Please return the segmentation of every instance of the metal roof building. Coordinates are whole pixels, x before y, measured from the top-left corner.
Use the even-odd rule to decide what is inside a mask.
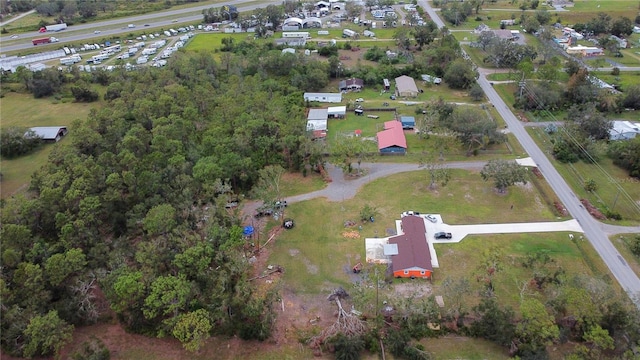
[[[33,127],[29,129],[29,130],[34,132],[36,136],[41,137],[44,141],[57,142],[66,135],[68,131],[66,126],[55,126],[51,127]]]

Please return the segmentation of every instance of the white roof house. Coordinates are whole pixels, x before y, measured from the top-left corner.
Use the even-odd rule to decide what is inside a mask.
[[[304,93],[303,97],[305,101],[315,101],[329,103],[338,103],[342,102],[342,93]]]
[[[609,132],[610,136],[610,140],[625,140],[634,138],[640,134],[640,122],[622,121],[612,121],[613,128]]]
[[[336,106],[334,107],[330,107],[326,110],[328,110],[328,116],[331,117],[342,117],[346,116],[346,106]]]

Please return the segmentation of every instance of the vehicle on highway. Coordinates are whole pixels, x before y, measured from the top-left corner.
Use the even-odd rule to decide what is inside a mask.
[[[452,234],[448,232],[438,232],[434,234],[434,238],[437,239],[450,239],[452,238]]]
[[[130,24],[129,23],[128,28],[135,28],[135,25],[134,24]]]
[[[178,21],[179,20],[176,19],[172,20],[172,23],[177,23]]]
[[[20,36],[16,34],[17,35],[13,35],[9,37],[12,39],[16,39]]]
[[[49,37],[51,38],[44,38],[36,39],[32,40],[33,45],[45,44],[57,42],[59,41],[58,39],[54,37]]]
[[[148,27],[151,25],[149,24],[144,24],[144,27]]]
[[[95,29],[94,34],[99,34],[102,32],[98,30],[96,30]]]
[[[437,223],[437,218],[434,216],[430,214],[425,215],[426,219],[433,223]]]

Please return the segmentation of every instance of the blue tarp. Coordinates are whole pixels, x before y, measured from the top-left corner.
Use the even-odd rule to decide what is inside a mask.
[[[250,236],[254,233],[254,229],[253,226],[245,226],[243,230],[243,235],[246,236]]]

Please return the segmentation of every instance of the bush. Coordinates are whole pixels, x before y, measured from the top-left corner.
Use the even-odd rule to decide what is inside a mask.
[[[28,153],[34,150],[42,144],[42,139],[38,137],[31,131],[29,131],[26,137],[27,129],[16,127],[10,127],[5,129],[4,128],[0,136],[0,155],[9,158],[20,156]]]
[[[612,70],[611,74],[615,76],[618,76],[620,73],[620,69],[618,67],[614,67]]]
[[[80,85],[71,87],[71,91],[76,101],[81,102],[92,102],[98,100],[99,96],[97,92],[90,89],[84,86]]]
[[[610,210],[606,210],[605,213],[606,217],[613,220],[622,220],[622,218],[621,214]]]
[[[74,352],[70,357],[74,360],[110,360],[110,351],[101,340],[94,336],[91,336],[90,339],[82,343],[81,348]]]
[[[640,236],[638,235],[637,234],[634,238],[629,241],[629,248],[630,250],[635,256],[640,257]]]

